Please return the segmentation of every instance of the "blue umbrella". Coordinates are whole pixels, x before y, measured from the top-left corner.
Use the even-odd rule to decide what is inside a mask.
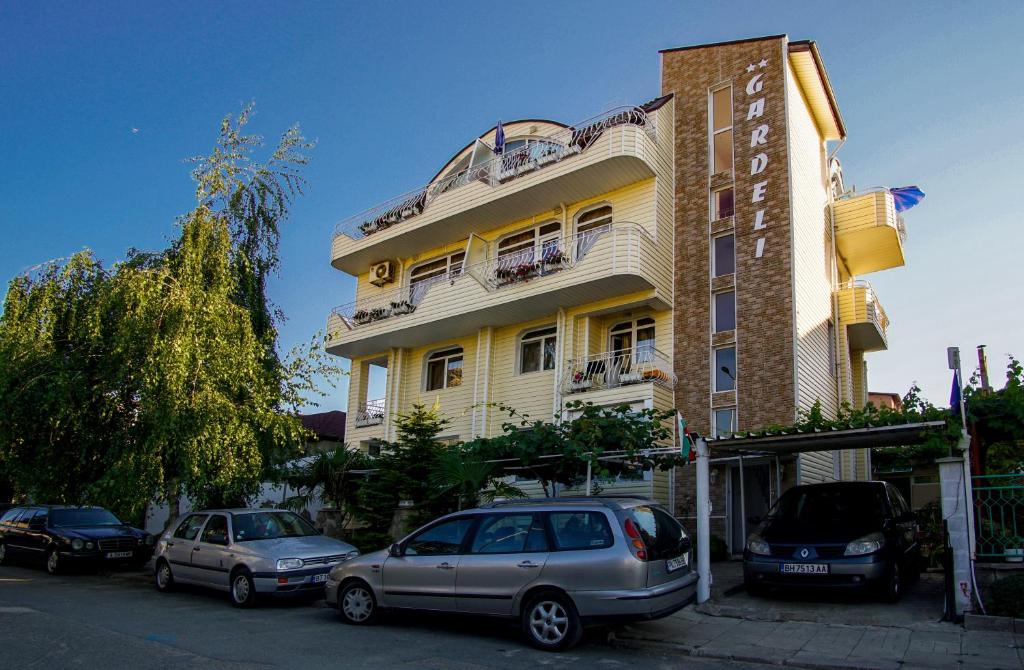
[[[889,191],[892,194],[897,212],[902,212],[907,210],[918,204],[925,196],[924,192],[916,186],[905,186],[907,187],[890,188]]]
[[[505,136],[502,123],[499,121],[496,127],[494,152],[497,154],[502,154],[504,149],[505,141]]]

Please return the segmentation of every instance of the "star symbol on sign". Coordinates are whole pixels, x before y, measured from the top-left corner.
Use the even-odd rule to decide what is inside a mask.
[[[766,68],[768,64],[768,60],[766,59],[762,59],[758,64],[760,68]]]
[[[747,66],[746,70],[749,74],[749,72],[753,72],[755,68],[755,64],[751,64]]]

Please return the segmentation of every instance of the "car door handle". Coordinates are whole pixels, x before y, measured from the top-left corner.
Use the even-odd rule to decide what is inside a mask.
[[[449,570],[454,569],[454,566],[453,566],[446,562],[445,562],[435,566],[439,569],[445,570]]]
[[[197,547],[193,547],[192,551],[200,551],[201,549],[201,547],[195,546]]]
[[[533,568],[540,567],[539,564],[534,563],[530,561],[524,561],[517,564],[518,567],[523,568]]]

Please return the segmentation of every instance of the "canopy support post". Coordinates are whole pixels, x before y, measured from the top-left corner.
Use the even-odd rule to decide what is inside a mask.
[[[744,550],[747,535],[747,520],[745,500],[745,486],[744,471],[743,456],[739,456],[739,463],[740,502],[741,541],[744,545],[740,547],[740,553]],[[735,547],[733,547],[733,554],[737,553]]]
[[[696,456],[696,502],[697,524],[697,603],[703,603],[710,599],[711,576],[710,565],[710,516],[711,512],[709,458],[709,450],[706,440],[702,437],[697,437],[695,446]]]

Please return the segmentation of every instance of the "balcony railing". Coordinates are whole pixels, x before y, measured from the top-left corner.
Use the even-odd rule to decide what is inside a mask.
[[[885,311],[877,297],[870,282],[863,280],[852,280],[843,284],[842,288],[847,289],[863,289],[864,301],[864,305],[868,321],[877,324],[883,334],[887,331],[889,324],[889,320]]]
[[[373,426],[382,424],[385,416],[385,399],[376,399],[374,400],[369,400],[360,405],[355,415],[354,423],[356,428]]]
[[[419,215],[438,197],[465,185],[480,182],[494,187],[557,163],[566,158],[586,150],[609,128],[627,124],[643,128],[653,140],[656,131],[653,120],[642,107],[626,106],[611,110],[574,126],[542,138],[531,138],[524,146],[469,167],[464,170],[387,201],[338,223],[335,228],[335,236],[344,235],[355,240],[363,238]]]
[[[675,387],[676,381],[671,358],[662,352],[652,347],[638,347],[634,348],[601,353],[569,360],[561,381],[562,393],[567,394],[581,393],[650,382],[671,389]]]
[[[642,240],[653,243],[653,238],[642,225],[631,222],[616,222],[566,237],[548,240],[535,247],[487,259],[430,279],[367,296],[334,308],[331,312],[340,318],[349,330],[365,325],[415,312],[432,286],[442,283],[455,284],[472,276],[490,292],[518,285],[571,269],[581,262],[599,241],[611,238],[612,248],[617,250],[619,240],[624,242],[628,254],[634,252]],[[617,259],[613,254],[611,272]]]

